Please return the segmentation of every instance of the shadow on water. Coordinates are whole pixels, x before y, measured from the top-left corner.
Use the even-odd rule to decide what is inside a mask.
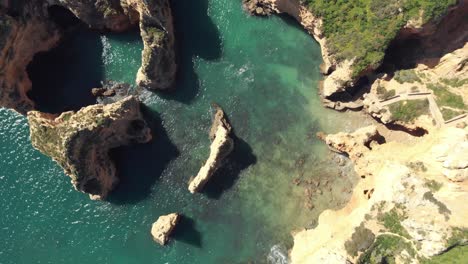
[[[202,247],[202,239],[200,231],[196,230],[195,225],[195,221],[187,216],[181,215],[181,217],[172,235],[173,240],[174,239],[191,245],[200,248]]]
[[[100,87],[100,82],[103,77],[103,70],[102,53],[103,49],[99,34],[88,29],[81,22],[77,21],[73,14],[66,9],[57,7],[49,10],[52,20],[58,23],[64,34],[63,41],[56,47],[49,51],[36,54],[33,60],[28,66],[27,70],[32,83],[32,90],[27,94],[36,104],[36,108],[41,111],[53,113],[58,113],[70,110],[77,110],[84,106],[94,104],[96,100],[91,93],[91,89],[95,87]]]
[[[257,162],[257,158],[253,153],[252,149],[247,142],[240,138],[233,136],[234,142],[234,148],[233,150],[226,159],[221,167],[214,173],[212,177],[203,190],[203,193],[207,195],[210,198],[215,199],[219,199],[224,192],[232,187],[235,183],[239,177],[241,172],[250,166],[255,164]]]
[[[138,144],[130,146],[126,146],[115,149],[110,153],[115,163],[119,174],[120,182],[116,189],[112,192],[108,199],[111,203],[120,204],[131,204],[139,202],[149,196],[152,187],[170,162],[180,155],[177,148],[170,140],[165,129],[162,125],[162,121],[158,114],[154,112],[142,104],[142,112],[153,134],[153,140],[146,144]]]
[[[189,103],[196,97],[200,87],[199,79],[195,71],[194,58],[199,57],[206,60],[214,60],[219,59],[222,55],[222,48],[221,39],[217,28],[211,19],[208,15],[208,0],[200,0],[196,1],[188,0],[173,0],[171,5],[174,18],[175,36],[177,45],[178,65],[178,74],[176,82],[175,89],[172,93],[160,93],[159,95],[166,99],[179,101],[183,103]]]

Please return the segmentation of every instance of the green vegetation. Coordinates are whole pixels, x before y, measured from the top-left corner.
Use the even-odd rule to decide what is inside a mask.
[[[384,227],[390,232],[408,238],[410,238],[410,236],[406,230],[401,224],[401,221],[405,220],[407,217],[403,211],[397,208],[394,208],[388,212],[385,213],[378,216],[378,220],[383,223]]]
[[[440,255],[434,257],[428,260],[424,260],[420,263],[425,264],[447,264],[460,263],[464,263],[464,261],[468,260],[468,246],[459,246],[453,248],[446,252]]]
[[[433,193],[428,191],[429,192],[424,193],[423,198],[433,203],[438,206],[438,209],[439,213],[444,215],[447,220],[448,220],[448,215],[452,214],[451,213],[451,212],[446,205],[438,200],[434,197]]]
[[[379,99],[383,100],[387,100],[387,99],[392,97],[396,95],[396,91],[392,89],[392,90],[389,91],[387,90],[383,87],[379,85],[377,88],[377,91]]]
[[[464,85],[468,84],[468,78],[463,79],[453,78],[451,79],[441,79],[441,81],[442,83],[451,87],[458,88],[463,86]]]
[[[447,121],[460,115],[464,113],[463,112],[455,111],[451,109],[445,108],[444,107],[441,111],[442,114],[444,119],[445,120]]]
[[[425,114],[428,114],[429,110],[429,103],[427,99],[419,100],[400,101],[390,105],[389,109],[392,115],[392,118],[397,121],[410,122],[414,121],[418,117]]]
[[[345,242],[345,248],[348,254],[353,256],[357,256],[359,251],[360,252],[361,252],[368,249],[372,244],[374,242],[375,236],[372,232],[372,231],[364,227],[364,226],[363,222],[359,227],[357,227],[352,235],[351,239]]]
[[[416,257],[416,252],[410,243],[405,241],[403,238],[397,236],[391,235],[379,235],[373,245],[358,259],[357,264],[370,264],[391,263],[395,263],[395,257],[397,256],[404,260],[408,261]],[[401,252],[406,251],[409,255],[406,260],[405,257]]]
[[[157,44],[164,38],[165,32],[154,26],[149,26],[145,28],[145,29],[148,35],[151,39],[150,42],[154,42]]]
[[[419,76],[416,73],[414,69],[409,69],[411,70],[402,70],[395,72],[395,74],[394,79],[401,84],[406,83],[422,82]]]
[[[423,23],[433,19],[437,19],[443,15],[449,6],[455,4],[457,0],[390,0],[383,2],[379,0],[300,0],[307,5],[316,16],[321,16],[324,22],[323,31],[328,40],[330,51],[335,54],[338,61],[356,58],[355,68],[353,70],[354,75],[356,76],[369,67],[377,67],[384,57],[385,51],[390,43],[396,36],[401,28],[411,19],[419,19],[422,13]]]
[[[432,84],[428,84],[427,87],[433,91],[436,97],[436,101],[439,107],[443,107],[445,106],[458,109],[464,109],[466,108],[462,97],[459,95],[450,92],[448,88],[442,85]]]
[[[424,185],[432,191],[435,192],[439,191],[443,185],[443,184],[434,180],[426,180],[425,184]]]
[[[415,162],[408,162],[406,165],[413,170],[422,172],[426,172],[427,171],[427,167],[425,166],[423,162],[419,161]]]
[[[453,228],[452,231],[452,236],[448,239],[447,246],[447,247],[451,247],[462,244],[466,244],[468,241],[468,229],[466,228]]]

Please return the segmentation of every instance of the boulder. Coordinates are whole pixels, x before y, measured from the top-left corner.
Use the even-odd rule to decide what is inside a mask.
[[[180,218],[180,215],[176,213],[170,213],[172,214],[164,215],[159,217],[156,222],[154,222],[151,229],[151,233],[155,242],[156,242],[163,246],[168,242],[170,236],[177,224]]]

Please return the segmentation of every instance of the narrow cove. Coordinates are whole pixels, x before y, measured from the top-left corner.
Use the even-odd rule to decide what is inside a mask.
[[[0,115],[6,121],[0,127],[0,166],[0,181],[5,190],[0,195],[3,210],[10,213],[1,219],[1,239],[4,246],[0,251],[0,255],[8,263],[22,263],[32,259],[38,262],[103,263],[244,263],[248,261],[266,262],[271,248],[277,245],[283,255],[292,245],[291,231],[303,227],[313,227],[319,213],[328,208],[339,208],[347,201],[356,179],[350,166],[337,167],[335,159],[315,137],[317,131],[333,132],[351,130],[358,125],[351,121],[353,113],[343,114],[324,109],[321,105],[317,91],[321,59],[319,46],[310,37],[287,18],[272,17],[268,19],[249,17],[242,11],[240,2],[227,0],[209,1],[173,0],[180,73],[176,90],[167,94],[143,93],[145,112],[153,128],[155,140],[148,144],[118,149],[114,154],[123,181],[106,203],[90,201],[87,196],[72,190],[69,180],[55,163],[32,149],[29,143],[27,125],[23,117],[1,108]],[[59,47],[59,51],[70,55],[70,65],[51,75],[65,76],[60,84],[65,95],[86,94],[76,89],[89,89],[105,80],[133,83],[139,65],[142,44],[136,33],[102,35],[88,31]],[[227,166],[220,170],[203,195],[191,195],[187,189],[187,182],[197,171],[206,158],[209,146],[208,131],[211,121],[210,102],[220,103],[229,117],[238,140],[235,152]],[[163,249],[150,240],[149,228],[159,215],[177,211],[185,216],[171,243]],[[89,55],[89,61],[76,53]]]

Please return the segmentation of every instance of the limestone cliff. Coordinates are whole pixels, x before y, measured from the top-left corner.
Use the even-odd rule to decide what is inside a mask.
[[[468,209],[465,201],[468,199],[468,190],[465,177],[453,178],[451,174],[461,175],[466,168],[468,156],[464,155],[468,141],[468,129],[449,127],[434,130],[424,137],[412,139],[411,145],[393,141],[382,145],[370,144],[373,148],[368,148],[368,131],[377,131],[374,126],[349,134],[329,135],[325,137],[326,143],[334,149],[348,153],[355,163],[355,170],[362,178],[356,187],[349,202],[344,208],[337,211],[327,210],[320,215],[318,225],[315,229],[300,231],[294,235],[294,246],[291,252],[292,263],[378,263],[382,261],[392,263],[416,263],[421,260],[443,253],[446,249],[468,239],[468,226],[466,220]],[[449,167],[452,173],[446,174]],[[449,151],[456,148],[456,152]]]
[[[31,88],[31,82],[26,71],[27,66],[38,52],[49,50],[59,42],[61,36],[57,26],[52,20],[49,13],[49,6],[60,6],[71,11],[78,18],[91,28],[104,31],[108,30],[117,32],[121,32],[139,24],[141,35],[144,45],[142,53],[142,64],[136,77],[137,85],[150,89],[167,89],[171,87],[175,79],[176,70],[174,42],[173,24],[169,0],[148,1],[140,0],[82,0],[78,1],[64,0],[27,0],[18,2],[12,1],[0,1],[0,106],[11,108],[23,114],[30,110],[34,109],[34,103],[28,98],[27,93]]]
[[[128,97],[115,103],[107,105],[94,105],[83,108],[77,112],[64,112],[59,117],[35,111],[28,112],[28,119],[30,126],[31,139],[33,146],[44,154],[51,157],[64,169],[65,173],[71,177],[72,183],[76,190],[90,194],[91,199],[104,199],[111,190],[115,187],[118,182],[116,169],[108,154],[110,149],[129,144],[148,142],[151,138],[151,134],[140,112],[140,102],[133,97]]]
[[[176,71],[174,41],[174,33],[172,15],[169,0],[148,1],[138,0],[101,0],[97,1],[91,0],[74,1],[66,0],[52,0],[51,2],[65,7],[73,12],[79,19],[83,21],[91,27],[104,30],[107,29],[113,31],[123,31],[138,23],[144,46],[142,53],[142,64],[137,74],[136,81],[138,85],[150,89],[167,89],[172,86],[175,78]]]
[[[389,45],[389,42],[382,42],[381,38],[388,38],[387,34],[375,39],[376,45],[384,43],[378,52],[363,46],[373,46],[363,44],[363,39],[355,39],[353,43],[362,44],[354,50],[366,50],[357,58],[352,50],[342,51],[348,46],[343,36],[334,37],[342,42],[337,46],[325,33],[324,27],[333,28],[325,23],[322,16],[315,14],[323,14],[325,10],[314,10],[311,3],[322,1],[284,0],[244,0],[243,4],[245,9],[252,14],[259,15],[268,15],[272,13],[285,13],[296,19],[315,39],[321,46],[323,61],[321,71],[328,76],[324,80],[321,86],[321,91],[326,106],[333,108],[343,107],[337,102],[342,94],[346,94],[359,83],[362,77],[366,77],[378,69],[383,60],[385,51]],[[409,38],[416,38],[420,36],[429,36],[434,33],[440,20],[432,17],[422,19],[423,10],[412,10],[412,12],[421,14],[413,19],[406,21],[409,17],[415,16],[404,13],[408,7],[403,5],[401,1],[393,1],[385,8],[375,2],[383,10],[390,13],[383,15],[387,18],[396,18],[391,23],[408,22],[401,27],[388,33],[397,39],[402,37]],[[352,13],[349,5],[342,14],[335,14],[336,23],[342,23],[345,16]],[[466,8],[467,0],[461,0],[453,7],[440,9],[445,11]],[[338,11],[347,1],[339,3],[321,3],[325,5],[334,5]],[[381,15],[377,9],[376,13],[368,14],[369,18]],[[355,27],[348,25],[346,32],[351,32]],[[459,17],[453,24],[460,23],[464,18]],[[358,21],[350,15],[350,21]],[[381,34],[378,29],[375,34]],[[359,8],[356,3],[354,8]],[[366,23],[365,20],[359,23]],[[370,55],[375,56],[370,59]]]
[[[215,106],[216,110],[212,126],[210,132],[210,138],[212,141],[210,148],[210,154],[207,160],[200,170],[195,178],[191,180],[188,188],[191,193],[199,192],[209,180],[215,172],[222,164],[224,160],[232,151],[234,147],[234,142],[230,135],[231,131],[231,127],[228,122],[223,111],[219,106]]]
[[[31,2],[26,4],[17,10],[4,9],[0,4],[0,107],[5,107],[14,109],[23,114],[34,108],[34,103],[28,98],[27,94],[31,87],[31,82],[26,71],[27,65],[32,61],[33,57],[36,53],[50,49],[58,42],[60,36],[54,24],[48,20],[44,20],[45,12],[41,7]],[[25,20],[21,17],[29,17]]]

